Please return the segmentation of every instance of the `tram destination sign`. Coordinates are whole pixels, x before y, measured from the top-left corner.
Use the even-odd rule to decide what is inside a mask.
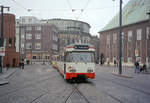
[[[87,45],[75,45],[74,48],[77,49],[87,49],[85,50],[89,49],[89,46]]]

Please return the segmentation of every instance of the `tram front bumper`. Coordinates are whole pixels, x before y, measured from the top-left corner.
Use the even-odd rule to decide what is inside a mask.
[[[69,79],[76,78],[80,76],[85,76],[85,78],[87,78],[94,79],[95,77],[95,73],[66,73],[66,79]]]

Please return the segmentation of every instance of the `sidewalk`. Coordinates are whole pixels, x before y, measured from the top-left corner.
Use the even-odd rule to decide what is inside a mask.
[[[9,68],[9,70],[8,70],[5,68],[3,68],[3,73],[0,73],[0,86],[3,85],[10,83],[6,80],[6,79],[13,74],[16,70],[16,68]]]
[[[108,73],[118,76],[127,78],[131,78],[136,77],[140,75],[150,75],[150,70],[147,71],[149,72],[143,72],[143,71],[139,73],[135,73],[135,67],[131,67],[123,66],[122,69],[122,74],[119,74],[119,67],[115,66],[100,66],[100,69]],[[97,66],[99,66],[98,64]]]

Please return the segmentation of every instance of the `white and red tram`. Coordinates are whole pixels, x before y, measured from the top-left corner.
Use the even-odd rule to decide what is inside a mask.
[[[73,78],[83,77],[93,79],[95,78],[95,50],[94,46],[93,46],[89,44],[74,44],[66,46],[65,50],[63,54],[59,56],[59,61],[57,61],[57,68],[64,77],[66,80],[75,79]]]

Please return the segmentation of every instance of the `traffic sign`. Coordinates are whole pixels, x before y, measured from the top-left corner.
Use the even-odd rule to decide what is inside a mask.
[[[5,47],[0,47],[0,56],[5,56]]]

